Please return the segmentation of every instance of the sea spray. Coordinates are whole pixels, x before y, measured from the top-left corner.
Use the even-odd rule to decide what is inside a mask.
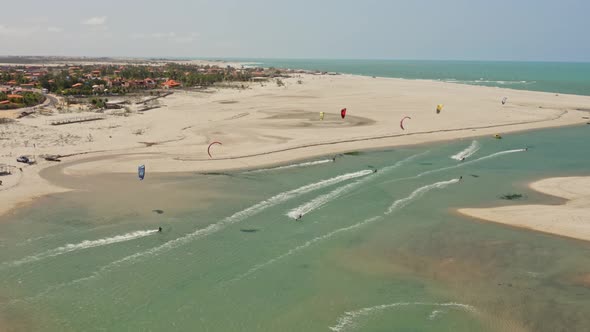
[[[176,248],[198,238],[206,236],[221,230],[227,226],[241,221],[264,210],[293,198],[319,189],[345,181],[368,175],[373,172],[369,170],[363,170],[355,172],[348,173],[337,176],[306,185],[292,190],[280,193],[266,200],[264,200],[234,214],[216,223],[210,225],[204,228],[198,229],[181,237],[169,241],[159,246],[127,256],[112,262],[102,267],[91,275],[80,279],[82,281],[88,280],[94,278],[100,274],[124,263],[135,260],[140,258],[157,254]]]
[[[293,209],[286,213],[287,216],[293,219],[296,219],[300,216],[302,216],[321,207],[340,196],[344,193],[358,186],[360,182],[355,182],[339,187],[335,189],[329,193],[321,195],[306,203]]]
[[[296,219],[300,216],[307,214],[321,207],[364,183],[371,178],[367,177],[362,179],[335,189],[329,193],[321,195],[287,212],[286,215],[292,219]],[[422,153],[416,154],[399,161],[392,165],[384,167],[381,172],[375,173],[377,176],[381,176],[424,154],[428,153],[428,151]]]
[[[288,169],[295,168],[300,168],[307,167],[324,164],[333,162],[335,160],[331,159],[323,159],[325,160],[320,160],[308,162],[299,163],[281,166],[269,168],[266,168],[254,170],[243,172],[246,173],[258,173],[270,171],[275,171]]]
[[[358,310],[346,312],[340,317],[337,320],[337,324],[333,326],[329,327],[329,329],[335,332],[341,332],[356,325],[357,320],[362,317],[366,317],[379,312],[397,307],[420,306],[426,306],[442,308],[449,308],[467,311],[468,312],[474,312],[476,311],[474,307],[470,305],[452,302],[444,303],[411,302],[399,302],[395,303],[387,304],[363,308]]]
[[[463,160],[471,156],[477,152],[480,148],[481,147],[478,141],[474,140],[469,147],[468,147],[462,151],[450,157],[453,159],[458,160],[458,161]]]
[[[381,219],[384,216],[375,216],[350,226],[338,229],[318,237],[312,239],[301,245],[289,250],[285,253],[253,267],[243,274],[231,280],[232,281],[237,281],[246,277],[265,267],[285,258],[316,243],[326,240],[337,234],[353,230]],[[426,193],[434,189],[441,189],[455,183],[459,182],[459,179],[452,179],[447,181],[442,181],[421,187],[415,190],[407,197],[394,201],[387,211],[383,215],[388,215],[392,213],[396,210],[404,207],[414,200],[415,200],[421,197]]]
[[[457,179],[450,179],[452,180],[438,182],[428,185],[419,188],[415,190],[408,196],[404,198],[396,200],[388,209],[385,213],[387,215],[399,209],[404,207],[411,202],[416,199],[422,197],[426,193],[433,189],[442,189],[452,184],[458,183],[461,180]]]
[[[416,179],[426,175],[432,174],[440,172],[447,170],[458,168],[492,158],[498,157],[503,155],[526,151],[526,149],[513,149],[511,150],[507,150],[498,152],[472,160],[463,162],[455,165],[440,168],[423,172],[418,174],[414,176],[402,178],[395,179],[384,182],[385,183],[390,183],[408,180]]]
[[[2,264],[14,267],[29,263],[64,254],[81,250],[113,244],[138,239],[157,233],[157,230],[145,230],[143,231],[137,231],[111,237],[94,240],[86,240],[76,244],[68,244],[64,246],[49,250],[45,252],[30,256],[24,258],[16,261],[6,263]]]
[[[440,172],[445,170],[457,168],[474,163],[504,155],[514,153],[527,151],[524,149],[513,149],[511,150],[507,150],[498,152],[472,160],[461,163],[456,165],[445,167],[438,169],[427,171],[421,173],[412,178],[422,177],[422,176],[426,175]]]

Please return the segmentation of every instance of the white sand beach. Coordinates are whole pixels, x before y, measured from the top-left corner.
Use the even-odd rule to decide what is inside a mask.
[[[248,89],[210,89],[202,92],[181,90],[159,101],[162,107],[139,113],[116,115],[109,110],[105,112],[106,119],[58,126],[53,126],[47,121],[94,113],[60,114],[22,118],[13,123],[1,124],[0,162],[24,168],[21,175],[17,168],[13,175],[2,177],[0,214],[32,198],[61,190],[38,176],[41,170],[56,163],[37,158],[39,164],[32,166],[17,164],[15,160],[18,155],[74,155],[61,160],[65,175],[85,175],[109,172],[136,173],[138,164],[145,164],[148,172],[208,171],[258,167],[344,152],[492,135],[539,128],[563,126],[586,123],[587,112],[579,111],[590,106],[590,97],[464,85],[424,80],[411,80],[343,75],[317,75],[305,74],[283,79],[285,86],[280,87],[273,81],[262,83],[248,83]],[[213,159],[207,155],[207,145],[214,140],[223,143],[212,148]],[[405,124],[405,130],[400,129],[399,120],[406,115],[411,117]],[[437,104],[444,104],[444,110],[438,115],[435,111]],[[340,108],[349,110],[345,119],[340,118]],[[318,112],[325,112],[324,121],[320,120]],[[502,97],[509,97],[506,105],[501,104]]]
[[[488,208],[462,208],[457,211],[471,217],[508,225],[583,240],[590,241],[590,177],[556,177],[538,181],[530,184],[530,188],[546,194],[566,199],[567,203],[560,205],[523,205]]]

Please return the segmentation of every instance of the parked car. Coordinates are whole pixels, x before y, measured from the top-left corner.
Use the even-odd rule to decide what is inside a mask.
[[[20,156],[16,159],[17,161],[18,162],[25,163],[29,164],[30,162],[29,158],[26,156]]]

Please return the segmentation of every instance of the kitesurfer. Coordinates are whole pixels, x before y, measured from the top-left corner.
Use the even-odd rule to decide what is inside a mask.
[[[461,175],[459,178],[459,181],[461,181],[463,177]]]
[[[465,159],[465,157],[463,157],[459,160],[462,161],[466,160]]]
[[[334,162],[336,161],[336,157],[334,156],[332,159],[333,163]]]
[[[161,225],[158,229],[158,232],[162,232],[162,228]]]
[[[299,214],[295,220],[298,221],[302,218],[302,214]]]
[[[375,169],[374,168],[373,173],[377,173],[377,169]]]
[[[524,147],[526,148],[523,150],[528,151],[528,147]]]

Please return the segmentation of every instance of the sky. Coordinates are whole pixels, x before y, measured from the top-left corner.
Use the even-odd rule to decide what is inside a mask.
[[[0,0],[0,55],[122,56],[129,57],[252,58],[379,59],[484,60],[547,61],[590,61],[590,0],[361,0],[194,0],[190,1],[118,0],[72,1]]]

